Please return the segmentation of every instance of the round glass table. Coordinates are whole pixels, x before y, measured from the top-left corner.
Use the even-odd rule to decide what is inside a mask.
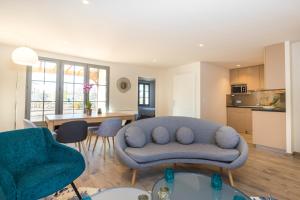
[[[146,195],[148,196],[148,200],[151,200],[150,195],[147,191],[141,190],[136,188],[124,187],[122,188],[116,188],[108,189],[93,195],[91,197],[92,200],[138,200],[139,195]]]
[[[240,196],[235,199],[243,199],[242,196],[246,200],[250,200],[250,198],[246,195],[240,191],[228,185],[223,182],[221,190],[216,190],[211,187],[211,178],[207,176],[199,174],[193,173],[175,173],[174,181],[170,184],[166,182],[164,178],[157,181],[153,187],[152,192],[152,200],[212,200],[233,200],[235,196]],[[163,196],[162,192],[168,193],[169,199],[168,197],[160,198],[159,195]],[[165,189],[167,186],[167,190]]]

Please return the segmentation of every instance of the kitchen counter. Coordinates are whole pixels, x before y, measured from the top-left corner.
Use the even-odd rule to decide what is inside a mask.
[[[280,108],[266,109],[260,106],[241,106],[227,105],[227,107],[240,108],[249,108],[253,111],[257,111],[270,112],[285,112],[287,111],[283,108]]]

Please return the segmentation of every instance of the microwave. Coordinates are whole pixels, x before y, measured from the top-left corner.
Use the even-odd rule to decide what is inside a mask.
[[[231,85],[231,93],[234,94],[247,93],[247,84],[233,84],[235,85]]]

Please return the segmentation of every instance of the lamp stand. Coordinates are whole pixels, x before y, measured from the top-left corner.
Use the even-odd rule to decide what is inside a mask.
[[[19,72],[17,68],[16,86],[15,84],[15,103],[14,107],[15,106],[14,125],[14,129],[18,128],[17,127],[17,100],[18,88],[19,76]]]

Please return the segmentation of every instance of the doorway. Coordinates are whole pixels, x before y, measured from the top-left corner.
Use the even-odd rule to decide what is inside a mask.
[[[139,77],[138,80],[138,119],[142,119],[155,117],[155,79],[151,79],[142,77]]]

